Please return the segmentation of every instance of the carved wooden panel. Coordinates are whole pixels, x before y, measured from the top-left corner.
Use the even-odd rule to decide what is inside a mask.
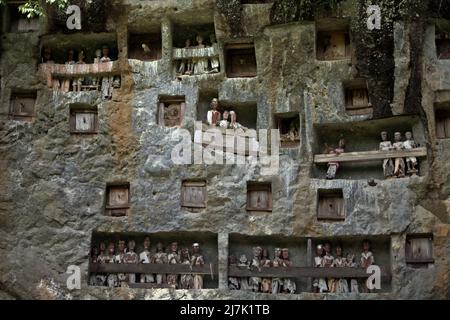
[[[129,202],[130,198],[129,191],[129,185],[118,185],[116,186],[107,186],[106,205],[106,214],[113,216],[124,216],[128,214]]]
[[[351,54],[350,39],[349,33],[344,31],[319,31],[317,35],[317,60],[339,60],[343,59],[350,58]]]
[[[158,115],[158,124],[162,126],[171,127],[182,126],[184,118],[186,105],[184,101],[166,101],[159,104]]]
[[[81,133],[79,134],[88,133],[96,133],[98,130],[98,114],[94,108],[80,109],[72,107],[70,113],[70,127],[71,133]]]
[[[411,236],[412,237],[407,237],[405,249],[405,255],[407,263],[434,263],[432,248],[433,243],[432,236],[420,236],[415,237]]]
[[[240,47],[235,45],[231,47],[227,47],[226,54],[226,67],[227,77],[253,77],[257,75],[257,66],[256,59],[255,50],[253,46],[243,45]]]
[[[317,213],[317,218],[320,220],[344,220],[345,218],[344,201],[342,191],[332,191],[320,192],[319,190]]]
[[[198,208],[206,208],[206,182],[202,181],[195,182],[193,181],[189,181],[183,182],[182,189],[181,199],[183,207]]]
[[[88,113],[83,112],[79,113],[75,113],[75,130],[78,131],[95,131],[96,124],[95,126],[96,114],[94,113]]]
[[[247,211],[272,211],[272,197],[271,184],[266,183],[262,184],[255,184],[249,183],[247,186]]]
[[[436,114],[436,137],[439,139],[450,138],[450,112],[437,111]]]
[[[35,114],[35,110],[36,96],[35,94],[15,93],[11,93],[10,112],[10,116],[15,120],[31,120]]]
[[[346,113],[353,115],[357,115],[372,114],[373,110],[371,104],[370,106],[368,91],[366,88],[346,88],[345,93],[345,97]]]

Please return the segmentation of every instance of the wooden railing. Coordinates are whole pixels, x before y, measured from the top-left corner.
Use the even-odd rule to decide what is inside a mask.
[[[378,151],[366,151],[356,152],[342,153],[338,155],[334,154],[319,154],[314,156],[314,163],[319,164],[326,164],[330,162],[357,162],[370,161],[381,160],[390,158],[425,157],[427,156],[427,151],[425,147],[410,149],[406,150]]]
[[[40,70],[45,74],[50,74],[53,76],[70,77],[88,75],[107,75],[116,72],[117,74],[118,66],[118,61],[112,61],[110,62],[97,63],[89,64],[66,64],[44,63],[40,64]]]
[[[372,275],[363,268],[350,268],[346,267],[338,268],[291,267],[263,268],[259,270],[249,269],[245,267],[229,266],[228,273],[228,277],[268,277],[291,278],[366,278]],[[217,264],[206,264],[202,266],[193,266],[182,264],[113,264],[91,263],[89,269],[91,273],[127,273],[150,274],[191,274],[212,275],[214,276],[218,274],[218,268]],[[381,271],[381,277],[387,278],[391,276],[390,270],[385,267],[380,267]]]

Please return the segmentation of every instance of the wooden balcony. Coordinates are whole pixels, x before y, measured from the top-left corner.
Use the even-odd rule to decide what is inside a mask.
[[[412,149],[396,151],[398,150],[386,151],[367,151],[355,152],[343,153],[338,155],[334,154],[319,154],[314,156],[314,164],[326,164],[330,162],[359,162],[376,161],[391,158],[402,158],[413,157],[422,158],[427,156],[427,151],[425,147]]]
[[[186,59],[197,58],[203,58],[218,57],[219,55],[219,51],[216,45],[215,45],[211,47],[201,48],[174,48],[173,51],[173,59],[176,60]]]
[[[363,268],[325,268],[303,267],[291,267],[263,268],[259,271],[235,266],[230,266],[228,269],[228,277],[269,277],[292,278],[366,278],[371,275]],[[150,274],[195,274],[216,276],[218,273],[218,268],[217,264],[206,264],[202,266],[193,266],[182,264],[107,264],[91,263],[89,269],[90,273],[127,273]],[[381,278],[390,278],[391,272],[385,267],[381,267]]]
[[[51,74],[52,76],[56,76],[68,78],[79,76],[94,75],[110,75],[114,73],[119,74],[119,68],[118,61],[112,61],[110,62],[97,63],[89,64],[64,64],[44,63],[40,64],[40,71],[44,74]]]

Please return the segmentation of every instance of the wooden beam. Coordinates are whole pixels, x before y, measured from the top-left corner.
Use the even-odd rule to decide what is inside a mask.
[[[367,151],[357,152],[343,153],[339,155],[331,154],[319,154],[314,156],[314,163],[319,164],[326,164],[330,162],[351,162],[370,161],[381,160],[389,158],[395,158],[418,157],[427,157],[427,151],[425,147],[412,149],[396,151]]]
[[[234,277],[269,277],[292,278],[303,278],[307,277],[318,278],[366,278],[370,276],[364,268],[325,268],[303,267],[294,267],[262,268],[261,271],[255,270],[251,270],[234,266],[230,266],[229,271],[229,276]],[[381,267],[381,277],[390,277],[390,273],[385,267]]]
[[[192,269],[189,265],[183,264],[111,264],[91,263],[89,269],[91,273],[129,273],[152,274],[195,274],[210,275],[211,273],[215,276],[218,273],[216,264],[207,264],[203,266],[193,266]]]
[[[173,288],[175,287],[167,284],[145,283],[129,283],[128,285],[130,288],[145,289],[165,288]]]

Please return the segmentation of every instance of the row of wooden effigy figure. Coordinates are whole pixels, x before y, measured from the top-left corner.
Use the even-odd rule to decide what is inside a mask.
[[[48,75],[47,84],[56,91],[68,92],[73,91],[77,92],[82,91],[92,91],[90,90],[102,91],[102,99],[112,99],[112,92],[114,88],[120,88],[121,84],[120,76],[106,76],[100,77],[91,76],[63,77],[54,77],[50,74]],[[64,65],[85,65],[86,56],[83,50],[77,52],[77,60],[75,60],[75,50],[72,49],[68,51],[68,58]],[[100,64],[110,62],[113,60],[109,57],[110,52],[108,46],[103,46],[102,49],[96,50],[96,56],[94,59],[94,64]],[[43,63],[49,64],[53,64],[55,63],[52,56],[52,52],[50,48],[45,48],[42,60]]]
[[[417,175],[418,171],[417,167],[418,165],[417,157],[408,157],[406,158],[400,157],[396,158],[384,159],[382,165],[384,177],[387,179],[396,178],[402,178],[408,175],[410,176]],[[405,140],[400,132],[395,132],[394,137],[394,142],[392,143],[388,138],[388,133],[384,131],[380,133],[382,141],[381,140],[379,147],[379,151],[393,151],[410,150],[418,147],[413,137],[411,132],[405,132]],[[326,143],[324,154],[333,154],[338,155],[345,152],[345,139],[340,139],[337,147],[335,148],[329,147]],[[328,162],[328,168],[326,178],[329,179],[334,179],[340,166],[340,162]]]
[[[172,242],[167,251],[161,242],[157,242],[155,252],[151,252],[151,243],[150,238],[146,237],[143,243],[143,251],[138,254],[134,251],[136,245],[134,240],[128,241],[127,246],[123,240],[118,240],[117,250],[114,243],[110,242],[107,247],[105,243],[101,242],[98,247],[92,248],[91,263],[95,263],[104,264],[108,263],[125,264],[184,264],[192,266],[203,266],[205,262],[198,243],[193,244],[191,250],[187,248],[179,249],[177,242]],[[96,286],[123,287],[129,286],[129,284],[136,283],[138,277],[140,283],[149,283],[158,286],[165,286],[182,289],[203,289],[203,275],[195,274],[184,274],[180,275],[174,274],[131,274],[119,273],[117,274],[91,274],[89,281],[90,285]]]
[[[365,239],[359,263],[356,263],[354,254],[349,252],[345,257],[342,245],[336,245],[335,250],[335,256],[332,255],[331,244],[327,242],[317,245],[314,260],[314,267],[319,268],[343,267],[358,268],[367,268],[376,262],[371,250],[370,241]],[[291,294],[295,293],[297,289],[295,280],[287,278],[276,278],[256,277],[228,277],[228,286],[230,290],[241,290],[276,294],[280,293]],[[265,268],[294,267],[289,255],[289,249],[285,248],[276,248],[274,251],[274,258],[270,259],[268,251],[258,246],[253,248],[253,256],[250,262],[245,254],[241,255],[238,262],[235,256],[231,255],[229,258],[229,265],[256,271]],[[313,280],[313,291],[317,293],[347,293],[370,292],[366,285],[365,280],[360,283],[357,279],[337,279],[333,278],[327,279],[322,278]]]

